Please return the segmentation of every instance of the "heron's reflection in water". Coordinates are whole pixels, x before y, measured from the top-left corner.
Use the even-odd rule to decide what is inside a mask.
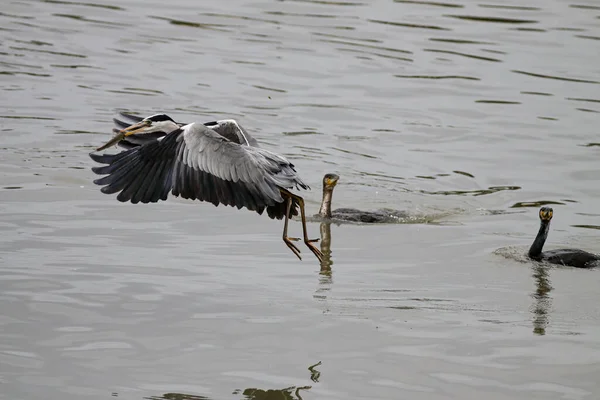
[[[312,386],[292,386],[284,389],[268,389],[248,388],[243,390],[239,389],[232,392],[232,394],[237,395],[241,394],[245,400],[302,400],[301,391],[306,391],[312,388]],[[197,395],[178,393],[167,393],[157,396],[145,397],[144,400],[212,400],[208,397]],[[321,365],[321,361],[308,367],[310,374],[310,379],[317,384],[322,373],[315,368]],[[118,393],[114,393],[113,396],[117,397]]]
[[[308,367],[308,369],[310,372],[311,373],[310,378],[313,382],[318,383],[321,375],[321,374],[322,373],[315,368],[321,365],[321,361],[319,361],[319,362],[315,364]]]
[[[549,315],[552,305],[552,299],[549,295],[553,288],[551,286],[548,274],[548,267],[541,265],[534,266],[533,276],[535,280],[536,286],[535,290],[532,295],[534,302],[531,309],[533,316],[533,333],[537,335],[545,335],[548,324]]]
[[[235,395],[242,395],[241,399],[248,400],[303,400],[300,391],[311,389],[311,386],[298,387],[293,386],[283,389],[270,389],[266,390],[255,388],[249,388],[242,390],[237,390],[232,393]],[[145,400],[212,400],[208,397],[181,393],[166,393],[159,396],[144,397]]]
[[[267,390],[252,388],[245,389],[242,393],[244,395],[244,399],[253,400],[302,400],[301,391],[311,389],[311,386],[297,387],[293,386],[288,388],[276,390],[273,389]]]

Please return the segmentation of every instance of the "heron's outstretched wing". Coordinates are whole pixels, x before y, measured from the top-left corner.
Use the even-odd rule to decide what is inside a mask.
[[[130,201],[134,204],[140,202],[146,203],[166,200],[172,188],[172,176],[174,157],[177,148],[176,135],[166,135],[165,140],[155,140],[142,146],[137,146],[113,155],[105,154],[90,153],[90,157],[96,162],[107,165],[99,167],[93,167],[91,171],[105,176],[94,181],[95,184],[104,186],[101,190],[105,194],[119,193],[117,199],[122,202]]]
[[[302,188],[308,189],[307,185],[299,178],[292,164],[284,158],[266,150],[234,143],[201,124],[195,122],[167,135],[163,138],[115,155],[104,155],[90,154],[93,160],[108,165],[93,168],[94,173],[108,175],[93,182],[103,186],[102,193],[119,193],[117,200],[124,202],[129,201],[147,203],[166,199],[170,190],[176,196],[232,206],[239,208],[245,207],[261,214],[266,207],[271,218],[282,218],[286,213],[280,189]],[[292,214],[297,215],[295,203]]]

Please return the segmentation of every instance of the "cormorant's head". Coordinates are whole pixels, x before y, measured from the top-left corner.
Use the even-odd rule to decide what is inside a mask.
[[[323,188],[333,190],[333,189],[336,185],[339,179],[339,176],[335,174],[329,173],[324,175],[323,180]]]
[[[541,207],[539,211],[539,216],[540,220],[548,222],[552,219],[553,215],[553,209],[550,207]]]

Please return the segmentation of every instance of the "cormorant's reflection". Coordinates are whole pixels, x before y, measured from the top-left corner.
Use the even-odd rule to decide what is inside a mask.
[[[545,335],[546,329],[548,325],[548,315],[552,305],[552,299],[549,294],[553,288],[551,286],[548,274],[548,267],[540,264],[535,266],[533,276],[535,280],[536,286],[535,290],[532,295],[534,299],[534,304],[532,305],[533,321],[533,333],[537,335]]]
[[[321,237],[320,244],[320,248],[323,255],[322,263],[321,261],[320,266],[321,266],[320,273],[321,278],[320,281],[321,284],[332,284],[332,271],[331,266],[333,262],[331,258],[331,221],[325,222],[320,222],[320,233]]]
[[[293,386],[285,389],[270,389],[266,390],[255,388],[249,388],[242,390],[237,390],[232,393],[236,395],[242,394],[240,395],[244,396],[240,399],[249,400],[303,400],[299,391],[311,389],[311,386],[297,387]],[[147,400],[210,400],[208,397],[181,393],[166,393],[160,396],[153,396],[144,398]]]

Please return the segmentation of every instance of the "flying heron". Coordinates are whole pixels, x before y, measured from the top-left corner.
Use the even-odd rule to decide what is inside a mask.
[[[257,141],[240,125],[234,120],[223,120],[204,123],[178,123],[165,114],[158,114],[143,118],[121,113],[131,124],[115,119],[115,123],[120,129],[114,129],[116,136],[96,151],[103,150],[117,143],[126,150],[116,154],[89,154],[94,161],[106,165],[92,168],[94,173],[105,176],[94,181],[106,195],[119,192],[117,199],[122,202],[141,203],[156,202],[167,199],[169,193],[187,199],[212,202],[215,206],[222,204],[250,210],[262,214],[265,210],[271,219],[285,219],[282,240],[300,260],[300,251],[293,242],[301,239],[288,236],[288,220],[300,210],[304,242],[318,259],[322,261],[322,253],[313,243],[320,239],[308,239],[304,201],[302,197],[291,192],[290,189],[310,189],[298,176],[293,164],[284,157],[259,147]]]

